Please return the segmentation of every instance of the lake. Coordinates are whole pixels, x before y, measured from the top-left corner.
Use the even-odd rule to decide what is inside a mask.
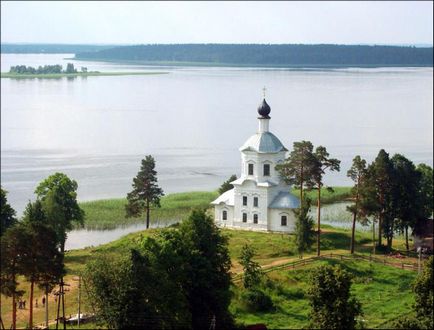
[[[79,183],[78,194],[80,201],[125,196],[145,154],[152,154],[156,160],[159,182],[166,193],[199,190],[214,190],[233,173],[240,175],[240,155],[238,149],[257,128],[257,116],[256,109],[262,98],[262,87],[267,86],[266,98],[271,107],[270,130],[277,135],[290,151],[294,141],[309,140],[315,145],[325,145],[332,156],[342,160],[341,172],[327,175],[325,180],[328,185],[350,185],[351,181],[345,176],[353,157],[358,154],[372,162],[381,147],[390,153],[402,153],[417,163],[424,162],[433,165],[433,68],[384,68],[362,69],[357,68],[320,70],[198,67],[158,67],[65,60],[73,54],[1,54],[1,71],[8,71],[11,65],[21,64],[34,66],[72,62],[77,67],[85,66],[92,71],[166,71],[165,75],[88,77],[53,79],[1,79],[1,184],[9,192],[8,200],[20,214],[28,200],[34,200],[33,192],[38,182],[57,171],[64,172]]]

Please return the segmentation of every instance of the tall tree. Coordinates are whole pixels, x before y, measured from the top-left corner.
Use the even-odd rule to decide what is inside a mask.
[[[12,226],[16,223],[17,219],[16,218],[16,213],[14,209],[8,204],[6,196],[7,192],[1,187],[0,188],[0,235],[1,237],[6,230],[6,229]]]
[[[308,294],[311,308],[310,316],[311,322],[311,326],[316,329],[355,329],[356,325],[356,317],[362,313],[361,305],[356,298],[351,296],[350,290],[351,286],[351,274],[342,269],[339,266],[335,267],[324,265],[319,267],[312,272],[309,280],[310,286],[308,290]]]
[[[316,148],[314,155],[316,159],[316,165],[314,169],[313,177],[316,187],[318,195],[317,196],[317,255],[320,256],[320,241],[321,229],[320,225],[321,213],[321,190],[323,186],[323,177],[326,170],[335,171],[340,171],[340,160],[331,158],[329,158],[329,154],[324,146],[320,146]]]
[[[160,199],[164,194],[162,189],[157,185],[157,173],[155,170],[155,160],[150,154],[141,161],[141,168],[137,175],[133,180],[133,184],[132,185],[133,189],[127,196],[128,203],[125,207],[127,217],[138,217],[146,210],[146,228],[149,228],[150,216],[150,211],[151,207],[160,207]]]
[[[190,324],[189,312],[187,307],[178,282],[174,281],[159,263],[166,263],[164,259],[156,259],[155,251],[152,247],[151,251],[147,251],[143,254],[136,250],[132,249],[127,257],[116,258],[106,255],[96,258],[86,266],[85,276],[89,289],[90,297],[94,303],[98,316],[102,318],[110,328],[119,329],[171,329],[179,327],[188,328]],[[164,250],[172,255],[173,251]],[[171,265],[178,271],[176,265]],[[157,244],[161,251],[162,246]]]
[[[293,146],[293,150],[283,164],[278,164],[276,167],[285,182],[300,189],[300,201],[302,201],[304,197],[303,192],[305,188],[311,189],[315,184],[313,175],[317,164],[316,158],[313,152],[313,144],[309,141],[303,141],[299,142],[294,142]]]
[[[32,327],[33,323],[33,301],[34,285],[36,284],[40,287],[45,290],[46,300],[46,304],[48,304],[48,290],[58,283],[64,271],[63,261],[63,257],[58,248],[58,238],[56,232],[50,226],[44,213],[42,204],[40,200],[37,200],[33,203],[29,203],[26,208],[24,215],[24,229],[28,235],[27,245],[28,252],[22,263],[22,273],[30,283],[29,314],[29,326]]]
[[[223,182],[223,183],[218,190],[219,194],[223,194],[225,192],[234,188],[234,186],[230,183],[237,179],[237,177],[234,173],[233,176],[232,174],[228,180]]]
[[[360,189],[363,181],[366,175],[366,161],[358,155],[353,159],[352,167],[347,171],[347,176],[351,178],[355,184],[352,189],[352,194],[354,197],[354,205],[348,206],[349,211],[353,213],[352,229],[350,251],[353,255],[355,244],[355,228],[356,224],[357,216],[360,211],[360,206],[359,202],[360,198]]]
[[[305,198],[302,202],[300,208],[295,211],[296,215],[295,232],[295,239],[298,253],[302,259],[304,252],[308,250],[313,244],[315,239],[314,222],[313,218],[308,214],[310,209],[311,201],[309,198]]]
[[[413,163],[401,154],[396,154],[391,158],[395,174],[393,198],[392,200],[396,224],[394,227],[405,234],[406,248],[407,252],[409,250],[408,233],[408,228],[414,228],[418,219],[423,218],[422,211],[423,213],[422,197],[419,193],[421,177],[421,173],[417,171]],[[391,248],[392,242],[388,242],[388,247]]]
[[[370,165],[375,186],[375,195],[378,205],[378,209],[375,215],[378,220],[378,245],[382,246],[382,239],[383,235],[387,238],[388,248],[391,244],[394,232],[394,214],[392,202],[394,190],[393,182],[394,178],[393,166],[388,154],[381,148],[374,162]]]
[[[64,173],[55,173],[44,180],[39,184],[35,191],[38,199],[40,199],[43,206],[48,225],[53,228],[56,233],[60,247],[61,254],[63,254],[68,231],[72,230],[74,222],[82,226],[84,219],[84,211],[79,207],[77,199],[77,190],[78,186],[76,181],[69,179]]]
[[[0,261],[1,265],[0,270],[1,268],[1,293],[12,298],[12,323],[11,328],[16,330],[16,317],[17,313],[16,302],[17,298],[23,294],[23,291],[18,290],[18,285],[17,278],[22,272],[23,259],[26,258],[28,252],[28,234],[21,223],[18,224],[6,230],[4,234],[1,238],[1,256]]]
[[[242,248],[241,253],[239,260],[240,263],[243,268],[243,283],[245,288],[249,289],[259,285],[263,274],[262,273],[261,268],[259,264],[253,260],[255,253],[254,249],[249,245],[245,244]]]
[[[188,262],[186,281],[183,286],[187,296],[192,318],[192,329],[199,329],[209,328],[215,319],[215,329],[224,329],[233,328],[233,319],[228,309],[231,299],[230,285],[231,281],[230,271],[231,263],[228,247],[228,241],[227,237],[222,235],[220,231],[216,226],[212,218],[203,210],[193,210],[189,218],[181,223],[180,230],[184,241],[187,242]]]

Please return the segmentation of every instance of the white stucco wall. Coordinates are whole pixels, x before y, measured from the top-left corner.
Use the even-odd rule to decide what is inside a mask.
[[[295,229],[295,220],[296,220],[294,212],[292,209],[269,209],[269,214],[270,222],[269,220],[268,231],[285,232],[293,232]],[[282,227],[281,222],[281,216],[286,214],[287,218],[287,225]]]
[[[229,227],[233,226],[234,212],[234,207],[221,203],[223,204],[215,205],[215,217],[214,217],[216,225],[217,225],[221,227]],[[222,214],[225,209],[227,212],[227,220],[223,220],[222,218]]]

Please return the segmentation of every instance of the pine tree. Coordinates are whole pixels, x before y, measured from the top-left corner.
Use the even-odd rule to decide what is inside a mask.
[[[355,228],[356,224],[357,216],[360,211],[360,192],[362,183],[366,176],[366,161],[358,155],[353,159],[352,167],[347,171],[347,176],[351,178],[355,184],[352,190],[352,194],[354,197],[355,204],[348,207],[348,210],[353,213],[352,229],[350,251],[352,255],[354,253],[355,241]]]
[[[218,190],[218,191],[220,195],[229,190],[233,189],[235,187],[230,183],[237,179],[237,177],[234,173],[228,180],[223,182],[223,183]]]
[[[423,212],[422,197],[420,194],[419,190],[421,178],[421,173],[417,171],[413,163],[405,157],[399,154],[395,154],[391,159],[395,174],[393,196],[392,202],[395,215],[396,227],[400,232],[405,234],[406,246],[406,250],[409,251],[408,234],[408,228],[414,228],[418,219],[423,218]]]
[[[276,167],[285,182],[295,187],[300,189],[300,201],[302,201],[304,197],[303,193],[304,189],[311,189],[315,184],[313,175],[315,170],[317,167],[317,161],[315,156],[313,153],[313,146],[311,142],[307,141],[303,141],[299,142],[294,142],[293,146],[293,150],[283,164],[278,164]]]
[[[314,182],[315,182],[318,195],[317,202],[317,255],[320,256],[320,239],[321,231],[320,227],[321,209],[321,189],[323,186],[323,177],[326,170],[335,171],[340,171],[340,160],[331,158],[329,158],[329,154],[324,146],[320,146],[316,148],[314,155],[316,159],[313,177]]]
[[[133,180],[133,184],[132,185],[133,189],[127,196],[128,203],[125,207],[127,217],[138,217],[146,210],[146,228],[149,228],[150,216],[150,211],[151,207],[160,207],[160,199],[164,194],[162,189],[157,184],[157,173],[155,170],[155,160],[150,154],[141,161],[141,168],[137,175]]]

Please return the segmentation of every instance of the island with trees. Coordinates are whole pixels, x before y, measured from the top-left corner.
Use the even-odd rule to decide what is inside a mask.
[[[87,67],[81,67],[79,71],[72,62],[67,64],[65,71],[61,65],[48,65],[40,66],[36,68],[29,66],[23,65],[11,66],[9,72],[1,72],[1,78],[51,78],[74,77],[101,76],[110,76],[133,75],[142,75],[157,74],[161,74],[164,72],[111,72],[89,71]]]

